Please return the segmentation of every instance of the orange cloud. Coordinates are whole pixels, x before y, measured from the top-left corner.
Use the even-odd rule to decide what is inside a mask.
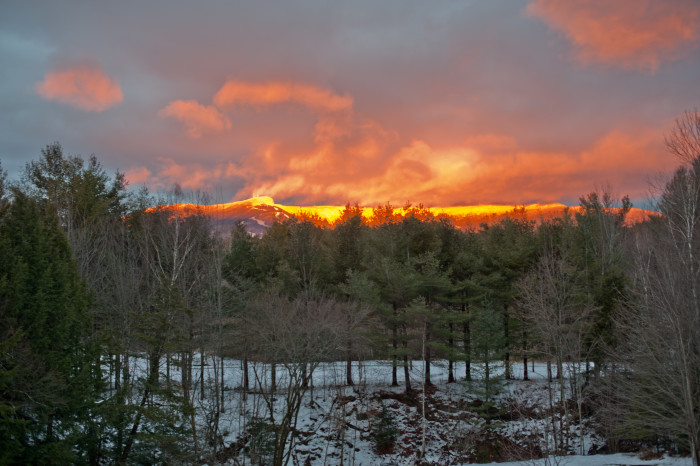
[[[465,146],[472,148],[481,152],[482,153],[501,153],[515,151],[517,148],[517,141],[511,136],[500,134],[489,133],[485,134],[479,134],[468,137],[465,141]]]
[[[188,136],[195,139],[201,138],[204,133],[220,133],[231,129],[231,123],[228,118],[224,115],[216,108],[212,106],[205,106],[200,104],[194,100],[178,100],[172,102],[166,107],[158,112],[161,118],[173,117],[185,125]]]
[[[465,197],[465,190],[475,179],[479,162],[479,153],[468,148],[461,147],[438,149],[432,147],[423,141],[415,141],[395,153],[384,163],[377,159],[359,165],[364,169],[355,176],[343,175],[343,168],[350,164],[330,157],[317,159],[313,166],[292,166],[287,172],[267,181],[250,186],[250,192],[257,192],[277,198],[295,197],[310,205],[320,199],[331,199],[340,204],[349,201],[371,206],[389,201],[400,206],[407,200],[432,205],[449,205]],[[249,196],[247,189],[243,197]]]
[[[394,132],[384,130],[377,122],[351,114],[344,114],[341,118],[334,114],[321,114],[313,131],[313,146],[291,151],[285,144],[268,144],[246,161],[245,165],[249,170],[249,183],[240,196],[248,196],[256,192],[267,193],[281,197],[297,196],[311,202],[315,199],[327,198],[339,199],[340,203],[349,198],[345,187],[354,185],[363,186],[365,180],[385,171],[391,155],[396,149],[398,137]]]
[[[348,96],[340,96],[328,90],[304,83],[281,82],[254,83],[241,81],[228,80],[214,96],[213,103],[219,108],[243,105],[261,107],[277,104],[292,103],[297,103],[316,111],[326,111],[334,112],[352,109],[353,99]]]
[[[200,191],[211,193],[215,192],[216,188],[237,178],[250,176],[250,171],[232,162],[225,162],[216,164],[192,162],[181,163],[169,158],[159,158],[157,167],[152,170],[142,166],[133,167],[125,171],[126,179],[131,185],[145,183],[151,188],[157,190],[166,190],[176,184],[187,190]]]
[[[649,0],[589,0],[585,1],[551,0],[536,0],[529,4],[527,11],[543,19],[549,27],[562,33],[576,46],[581,63],[601,62],[629,68],[644,68],[654,71],[661,61],[677,58],[683,50],[698,40],[700,29],[700,3],[694,0],[659,1]]]
[[[56,71],[48,72],[43,81],[36,84],[36,92],[45,99],[58,101],[82,110],[101,112],[122,102],[123,96],[121,89],[117,81],[107,76],[100,67],[89,65],[85,65]]]
[[[533,151],[520,148],[496,157],[480,157],[472,182],[468,184],[468,191],[484,202],[494,199],[500,202],[553,202],[577,198],[601,185],[610,184],[617,192],[637,198],[644,197],[648,186],[647,177],[651,173],[667,169],[668,158],[664,157],[662,132],[652,128],[636,128],[633,134],[614,130],[604,135],[587,149],[577,153],[562,151]]]
[[[645,197],[648,174],[668,169],[670,162],[664,155],[662,130],[639,127],[626,132],[614,130],[602,136],[583,151],[541,151],[524,148],[508,135],[486,134],[469,137],[462,145],[440,147],[419,139],[400,148],[376,132],[360,132],[350,145],[345,145],[342,139],[319,144],[307,153],[288,153],[281,145],[269,144],[239,163],[227,162],[212,164],[161,159],[157,168],[136,168],[126,172],[131,183],[147,180],[151,187],[163,189],[178,183],[185,189],[213,192],[222,185],[242,186],[233,199],[243,199],[257,194],[271,196],[277,199],[293,199],[301,205],[342,204],[348,201],[370,206],[389,202],[401,206],[406,200],[431,206],[572,201],[600,186],[610,184],[619,194],[628,194],[637,199]],[[367,157],[352,155],[351,148],[375,144],[379,149],[370,148]]]
[[[459,141],[441,144],[423,137],[404,143],[396,131],[386,130],[381,124],[354,111],[350,96],[345,104],[322,104],[333,100],[328,92],[309,84],[280,85],[246,83],[230,92],[230,80],[213,99],[214,106],[205,106],[193,101],[175,101],[160,112],[161,117],[174,117],[187,126],[190,136],[198,137],[207,132],[223,132],[232,127],[223,112],[238,104],[253,105],[266,111],[249,116],[259,122],[274,121],[276,116],[289,117],[288,112],[276,112],[272,104],[290,102],[301,103],[312,111],[306,120],[315,120],[315,126],[304,126],[300,138],[290,142],[289,135],[276,135],[268,125],[245,146],[251,150],[245,155],[237,156],[236,162],[216,162],[212,165],[184,160],[162,159],[150,178],[151,186],[166,188],[177,182],[184,188],[212,192],[222,186],[237,187],[236,200],[257,194],[271,196],[279,200],[292,199],[301,205],[354,202],[371,205],[389,202],[400,206],[407,200],[432,205],[478,204],[572,201],[596,188],[596,184],[610,184],[621,193],[644,197],[648,173],[666,168],[658,156],[663,153],[663,136],[660,131],[627,123],[627,131],[611,130],[582,149],[562,147],[555,143],[539,143],[552,149],[532,148],[532,143],[523,143],[512,135],[485,131],[474,133]],[[240,129],[247,119],[241,118],[226,139],[197,142],[218,147],[252,131]],[[300,88],[317,90],[316,94],[294,93]],[[323,99],[307,99],[299,96],[324,95]]]
[[[663,137],[660,131],[638,128],[634,134],[612,131],[601,138],[588,149],[577,153],[532,151],[520,148],[510,136],[492,134],[470,137],[463,146],[435,147],[422,140],[417,140],[393,153],[386,161],[378,155],[367,162],[335,157],[331,154],[314,154],[307,164],[291,163],[282,172],[264,174],[263,179],[251,180],[237,197],[247,197],[256,192],[281,199],[294,198],[303,203],[334,202],[340,204],[349,201],[371,206],[388,202],[399,206],[408,200],[434,206],[446,206],[458,204],[545,202],[573,200],[609,182],[618,192],[639,198],[645,196],[648,173],[666,169],[667,159],[657,156],[663,153]],[[356,163],[365,170],[353,173],[352,168]]]
[[[166,185],[177,183],[183,188],[191,190],[195,190],[200,189],[213,179],[220,177],[220,168],[204,168],[200,165],[196,164],[190,164],[182,165],[170,160],[164,160],[166,166],[161,169],[159,176],[161,183]]]
[[[133,185],[136,184],[143,184],[148,182],[152,174],[150,170],[145,167],[134,167],[125,171],[125,176],[128,182]]]

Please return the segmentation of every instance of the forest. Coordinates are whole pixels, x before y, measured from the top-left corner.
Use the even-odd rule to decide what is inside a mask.
[[[319,366],[333,362],[343,366],[342,386],[359,386],[358,366],[378,360],[390,386],[403,396],[425,400],[435,365],[479,401],[482,423],[492,425],[498,393],[516,376],[527,381],[533,361],[546,366],[551,410],[557,417],[549,427],[550,449],[532,455],[574,453],[575,425],[592,418],[610,453],[629,445],[663,445],[700,463],[700,113],[693,111],[678,119],[666,139],[667,147],[679,164],[655,189],[655,208],[660,214],[640,223],[625,222],[632,202],[605,189],[581,195],[579,212],[537,223],[514,214],[497,223],[466,231],[416,205],[400,216],[390,204],[376,207],[368,220],[349,202],[338,222],[325,227],[305,216],[273,224],[262,237],[248,234],[241,223],[228,234],[214,234],[210,218],[195,206],[207,203],[207,197],[174,187],[165,194],[130,189],[123,174],[108,175],[97,158],[67,155],[59,143],[49,144],[15,181],[0,170],[0,464],[288,464],[295,461],[293,447],[299,439],[299,417]],[[226,442],[221,423],[233,395],[256,401],[256,413],[246,415],[239,443]],[[189,211],[174,211],[166,206],[191,202]],[[422,369],[418,383],[408,372],[418,363]],[[381,448],[382,433],[375,428],[372,439]],[[383,425],[379,412],[374,427]]]

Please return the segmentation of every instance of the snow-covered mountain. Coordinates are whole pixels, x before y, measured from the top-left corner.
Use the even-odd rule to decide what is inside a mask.
[[[304,217],[320,223],[332,224],[342,216],[345,206],[288,206],[276,204],[271,197],[262,196],[236,202],[199,206],[188,204],[179,204],[166,207],[173,209],[182,210],[195,209],[210,216],[216,230],[227,235],[238,221],[242,222],[249,233],[260,236],[276,221],[283,221],[296,217]],[[484,223],[489,224],[497,222],[507,216],[527,219],[537,222],[563,216],[567,211],[572,215],[581,210],[578,206],[571,207],[558,203],[551,204],[509,205],[491,205],[436,207],[424,208],[432,215],[450,218],[457,228],[464,229],[477,228]],[[633,207],[627,215],[627,223],[637,223],[659,213]],[[372,223],[373,207],[359,207],[367,222]],[[394,215],[406,215],[406,208],[395,208]]]
[[[208,215],[211,219],[214,229],[225,235],[229,234],[238,222],[242,223],[250,234],[261,236],[276,221],[284,221],[290,219],[294,216],[273,202],[272,198],[266,197],[256,197],[247,200],[229,203],[208,205],[176,204],[161,207],[171,210],[179,211],[186,215],[190,212]]]
[[[210,216],[216,230],[227,235],[237,222],[241,222],[245,227],[248,232],[257,236],[262,236],[267,229],[276,221],[286,221],[294,216],[275,204],[271,197],[257,197],[241,201],[215,205],[205,206],[205,210]]]

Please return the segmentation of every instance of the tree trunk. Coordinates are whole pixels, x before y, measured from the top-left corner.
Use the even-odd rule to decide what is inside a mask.
[[[204,354],[203,350],[200,350],[200,400],[204,400],[205,398],[204,365],[205,367],[204,358]]]
[[[564,378],[563,363],[562,359],[559,355],[557,358],[557,378],[559,385],[560,395],[560,405],[562,414],[560,418],[560,439],[562,443],[559,450],[564,451],[567,449],[569,441],[568,416],[568,409],[566,401]]]
[[[391,386],[398,386],[397,370],[398,362],[398,344],[395,337],[392,343],[394,351],[392,357],[392,379]],[[393,331],[396,338],[396,330],[394,327]]]
[[[157,383],[159,379],[159,359],[160,357],[158,353],[152,351],[149,355],[149,378],[153,384]]]
[[[130,375],[129,364],[129,356],[126,352],[123,356],[123,385],[128,387]]]
[[[421,410],[422,412],[422,444],[420,456],[420,460],[424,458],[426,449],[426,417],[425,413],[426,399],[426,389],[429,380],[429,376],[424,379],[422,390]],[[427,324],[426,325],[426,330],[423,334],[423,339],[422,344],[424,364],[424,372],[429,375],[429,369],[427,364],[428,358],[426,351],[426,346]]]
[[[120,389],[121,385],[121,358],[119,353],[115,354],[115,366],[114,387],[117,392]]]
[[[528,368],[527,363],[528,365],[528,360],[527,356],[523,356],[523,368],[524,370],[523,375],[523,379],[524,381],[528,381],[529,380],[528,373]]]
[[[504,320],[504,336],[506,348],[504,364],[505,366],[505,380],[512,380],[512,375],[510,357],[510,349],[509,326],[509,316],[508,312],[507,307],[505,307],[503,316]]]
[[[220,357],[220,388],[221,392],[220,393],[221,403],[220,408],[220,412],[223,413],[225,412],[224,391],[225,391],[224,380],[225,380],[224,373],[224,358],[222,354]]]
[[[486,390],[486,397],[487,401],[489,401],[491,396],[491,386],[490,381],[491,383],[490,372],[490,366],[488,356],[486,356],[484,364],[485,369],[484,378]]]
[[[528,366],[527,368],[528,359],[526,349],[527,351],[527,332],[524,332],[523,335],[524,344],[523,347],[524,351],[523,356],[523,378],[524,382],[529,380],[528,375]]]
[[[426,322],[424,326],[424,334],[423,338],[424,342],[424,357],[425,369],[424,371],[425,385],[430,386],[432,385],[431,378],[431,355],[430,348],[428,344],[430,340],[430,324]]]
[[[352,375],[352,345],[349,341],[348,346],[346,364],[346,383],[349,387],[350,386],[354,385]]]
[[[405,385],[405,390],[407,395],[411,394],[412,392],[410,378],[409,366],[408,361],[408,355],[404,355],[403,358],[404,375]],[[403,344],[406,345],[406,343]]]
[[[454,363],[453,359],[454,349],[453,329],[453,325],[450,321],[448,328],[449,328],[449,335],[448,344],[449,348],[448,367],[448,383],[455,383],[454,370]]]
[[[249,382],[249,370],[247,356],[244,356],[244,358],[242,362],[243,368],[243,389],[244,393],[248,393],[250,389]]]
[[[465,367],[465,380],[471,381],[471,338],[470,327],[469,322],[465,322],[463,326],[464,353],[466,366]]]
[[[271,392],[274,393],[276,392],[277,379],[276,376],[276,363],[273,362],[271,365]]]
[[[404,324],[403,331],[404,338],[402,344],[404,353],[403,357],[404,375],[405,386],[407,395],[412,393],[410,378],[410,362],[408,356],[408,349],[407,332]]]
[[[397,372],[398,358],[398,329],[396,324],[392,324],[392,344],[393,348],[392,363],[392,381],[391,386],[398,386]],[[394,315],[396,318],[396,309],[394,305]]]
[[[146,405],[150,392],[151,383],[156,382],[153,379],[153,373],[152,370],[145,387],[143,396],[135,419],[130,433],[118,462],[120,464],[127,464],[127,460],[139,427],[145,405]]]

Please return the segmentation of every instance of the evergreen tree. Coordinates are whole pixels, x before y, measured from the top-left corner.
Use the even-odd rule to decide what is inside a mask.
[[[377,257],[370,265],[368,273],[373,282],[377,284],[383,305],[379,305],[380,318],[384,325],[385,335],[392,361],[392,386],[398,386],[397,370],[400,364],[404,370],[404,381],[407,393],[411,393],[411,386],[409,371],[410,342],[415,336],[406,308],[411,301],[416,297],[419,280],[414,269],[388,257]]]
[[[281,224],[275,223],[262,239],[258,239],[247,232],[243,223],[238,222],[231,232],[230,248],[223,258],[222,271],[222,277],[226,284],[225,289],[228,319],[238,325],[230,325],[228,330],[239,338],[232,339],[230,347],[226,347],[227,353],[241,358],[243,366],[243,377],[242,386],[246,393],[250,388],[249,366],[248,362],[249,354],[248,332],[244,326],[249,302],[254,299],[267,278],[265,272],[272,273],[269,268],[265,268],[273,260],[263,261],[261,256],[264,254],[270,258],[273,245],[266,238],[273,228],[277,231]],[[264,240],[266,244],[262,246]]]
[[[480,239],[476,232],[471,231],[466,234],[459,250],[452,263],[452,281],[455,287],[455,305],[459,307],[459,311],[455,318],[457,326],[455,330],[455,337],[460,336],[462,343],[461,352],[455,353],[455,357],[465,361],[465,368],[464,377],[467,381],[471,380],[471,374],[472,352],[471,343],[474,306],[478,304],[481,294],[480,281],[481,275],[479,271],[482,263]]]
[[[516,282],[529,268],[536,255],[536,246],[534,232],[534,224],[526,219],[507,217],[498,224],[482,228],[480,235],[482,242],[482,260],[478,282],[483,298],[478,297],[477,301],[481,307],[488,306],[496,313],[500,314],[503,328],[504,344],[505,375],[506,379],[511,378],[511,352],[518,339],[516,313],[513,308],[517,298]]]
[[[0,430],[3,434],[0,438],[2,462],[70,462],[95,461],[97,446],[91,416],[95,414],[94,403],[100,388],[101,375],[94,346],[90,340],[91,320],[87,312],[89,301],[85,285],[79,276],[67,241],[55,216],[47,215],[37,202],[15,189],[12,203],[0,220],[0,346]]]
[[[57,142],[42,148],[40,160],[27,163],[22,178],[22,187],[24,192],[58,215],[61,224],[72,243],[74,230],[88,226],[99,217],[106,214],[117,217],[124,214],[123,203],[125,197],[126,179],[122,173],[117,172],[114,179],[110,179],[94,154],[85,161],[79,156],[65,156],[61,145]]]
[[[581,211],[576,213],[576,243],[578,247],[577,259],[579,268],[584,271],[586,279],[586,290],[595,307],[595,311],[592,317],[594,325],[588,343],[597,374],[604,359],[605,346],[614,345],[613,321],[623,301],[626,282],[625,271],[627,267],[624,244],[628,230],[625,225],[625,218],[631,207],[629,197],[623,197],[620,202],[621,208],[616,208],[617,202],[608,190],[600,194],[593,192],[580,199]]]
[[[286,263],[299,279],[299,291],[308,297],[316,294],[327,287],[332,276],[330,271],[332,266],[328,251],[329,247],[326,242],[326,236],[321,228],[309,220],[303,221],[290,221],[288,227],[288,234],[285,253]]]
[[[472,390],[487,404],[484,408],[487,412],[492,404],[492,399],[500,390],[502,386],[503,374],[497,370],[504,358],[506,345],[502,319],[499,313],[493,312],[493,303],[489,302],[489,298],[485,297],[482,302],[473,307],[471,347],[474,361],[477,365],[477,379],[470,383]]]
[[[345,279],[349,270],[358,271],[362,269],[362,261],[365,255],[366,233],[361,209],[357,206],[352,207],[347,203],[340,218],[336,223],[331,233],[332,239],[332,253],[334,265],[336,282],[343,282]]]

